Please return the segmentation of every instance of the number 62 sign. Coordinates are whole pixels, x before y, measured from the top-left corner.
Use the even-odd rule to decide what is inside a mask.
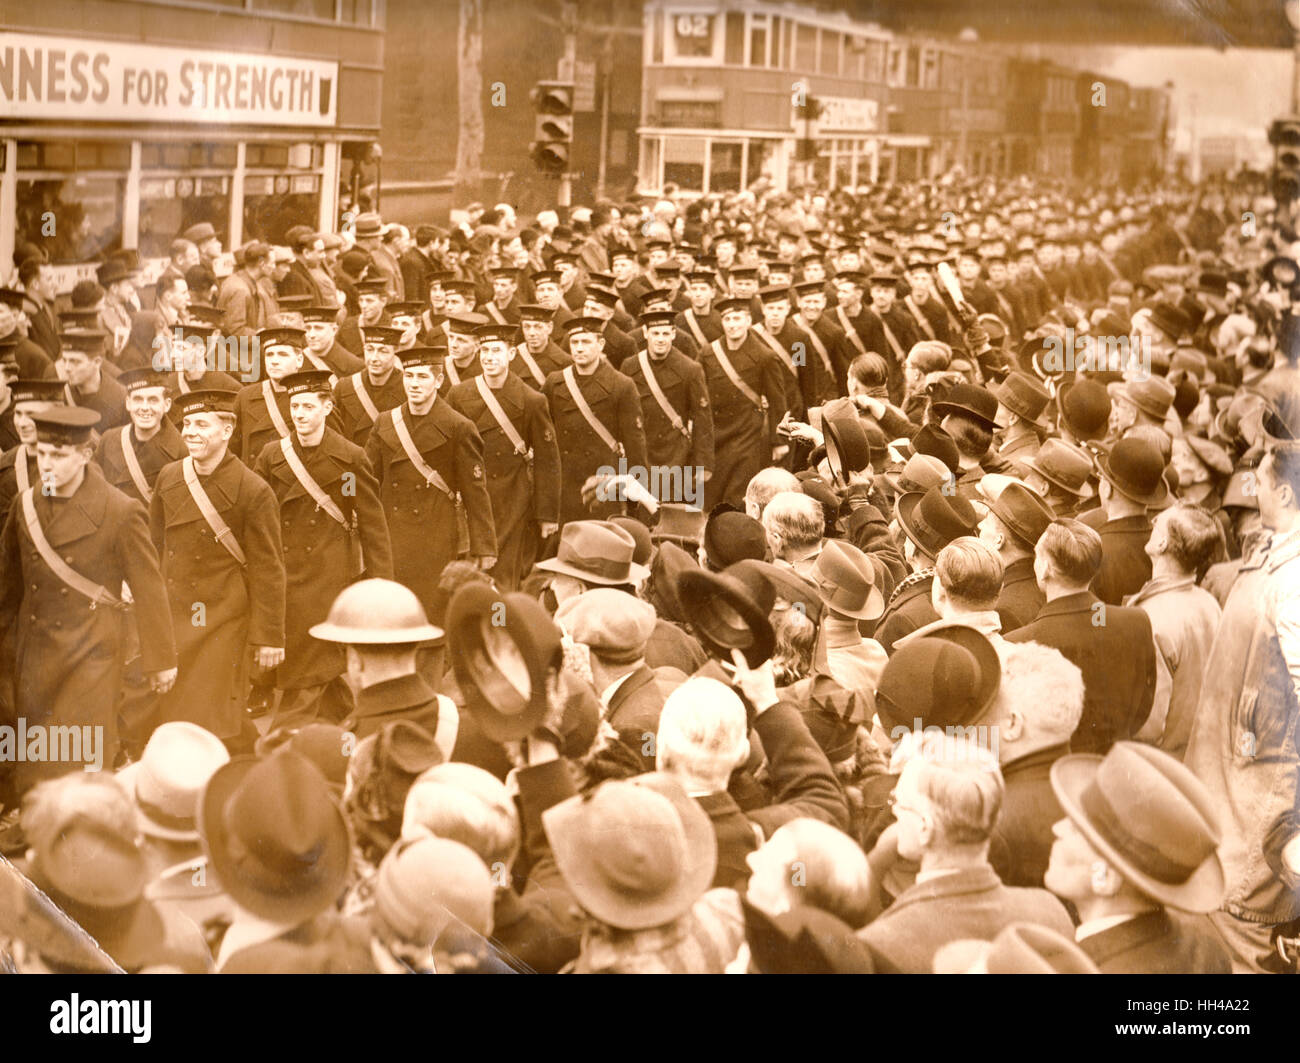
[[[673,27],[677,54],[684,56],[709,56],[712,52],[715,16],[707,14],[681,13],[673,15]]]

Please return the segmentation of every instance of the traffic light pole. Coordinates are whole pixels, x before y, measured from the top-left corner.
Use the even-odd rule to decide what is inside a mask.
[[[564,53],[559,66],[559,76],[561,80],[572,82],[575,78],[576,66],[578,11],[578,0],[564,0],[561,6],[561,20],[564,27]],[[567,167],[560,177],[557,202],[560,207],[571,207],[572,190],[570,173]],[[571,153],[568,160],[572,161]]]

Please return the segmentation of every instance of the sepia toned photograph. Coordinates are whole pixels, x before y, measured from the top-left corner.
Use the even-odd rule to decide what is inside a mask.
[[[212,0],[0,0],[0,972],[20,974],[1139,974],[1081,1021],[1081,1037],[1251,1038],[1253,982],[1174,982],[1173,975],[1297,974],[1300,948],[1300,1],[1285,0]],[[162,1028],[217,1011],[174,981],[75,982],[40,979],[40,1032],[168,1044]]]

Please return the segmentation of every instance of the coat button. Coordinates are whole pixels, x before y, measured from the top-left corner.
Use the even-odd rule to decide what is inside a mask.
[[[67,588],[60,588],[60,596],[66,597],[68,592]]]

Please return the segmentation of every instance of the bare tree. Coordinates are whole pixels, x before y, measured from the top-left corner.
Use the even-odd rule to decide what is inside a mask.
[[[482,99],[482,0],[459,0],[458,37],[458,102],[459,124],[455,181],[456,202],[463,203],[478,197],[480,193],[481,163],[485,137],[485,128]]]

